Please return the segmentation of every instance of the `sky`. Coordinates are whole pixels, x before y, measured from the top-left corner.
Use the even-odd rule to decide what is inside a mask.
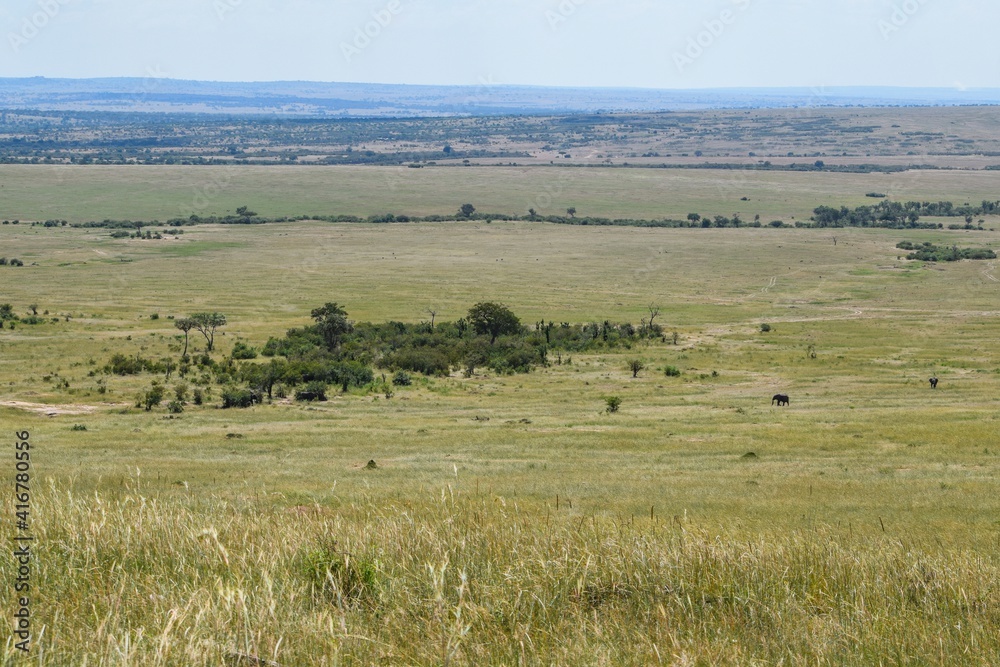
[[[810,87],[861,85],[963,88],[1000,87],[1000,53],[994,30],[1000,23],[1000,1],[984,0],[5,0],[0,7],[0,77],[157,77],[221,81],[293,80],[451,85],[528,85],[686,89],[728,87]]]

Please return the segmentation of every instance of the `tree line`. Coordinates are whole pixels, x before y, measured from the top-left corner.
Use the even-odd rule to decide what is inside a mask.
[[[106,220],[71,224],[72,227],[140,231],[145,227],[164,226],[174,228],[207,224],[250,225],[304,221],[387,224],[464,221],[518,221],[589,226],[621,226],[673,228],[781,227],[792,226],[801,228],[855,227],[911,228],[941,229],[942,223],[919,222],[922,217],[963,217],[967,225],[950,227],[973,229],[972,223],[979,216],[1000,214],[1000,201],[983,201],[977,205],[957,205],[950,201],[924,202],[915,201],[901,202],[883,200],[876,204],[850,208],[846,206],[834,207],[824,205],[816,207],[809,221],[797,221],[792,225],[779,220],[763,222],[757,214],[751,219],[744,219],[739,212],[731,216],[690,213],[683,219],[608,218],[597,216],[578,216],[576,207],[567,208],[565,214],[542,214],[532,208],[525,214],[481,212],[471,203],[464,204],[453,214],[415,215],[388,213],[365,216],[337,215],[262,216],[244,206],[239,207],[236,213],[223,216],[202,216],[193,214],[186,218],[173,218],[163,222],[157,221]],[[164,233],[175,233],[164,229]]]
[[[1000,214],[1000,201],[983,201],[978,205],[966,204],[958,206],[949,201],[927,202],[912,201],[902,202],[884,200],[874,205],[859,206],[853,209],[843,206],[836,208],[828,206],[820,206],[814,209],[813,222],[815,227],[878,227],[901,228],[941,228],[941,223],[919,223],[921,217],[962,217],[970,228],[976,216]]]

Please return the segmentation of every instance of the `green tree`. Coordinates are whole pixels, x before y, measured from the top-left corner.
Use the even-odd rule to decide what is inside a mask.
[[[208,343],[207,350],[210,353],[214,347],[214,337],[217,329],[227,324],[226,317],[220,313],[215,312],[211,313],[197,313],[192,315],[190,319],[194,322],[193,327],[204,335]]]
[[[514,334],[520,331],[520,320],[512,311],[502,304],[491,302],[481,302],[474,305],[468,312],[468,319],[477,335],[490,335],[490,345],[494,343],[499,335],[505,335]]]
[[[273,399],[273,389],[275,385],[280,382],[287,370],[287,363],[281,360],[272,359],[269,364],[260,366],[260,372],[257,380],[256,387],[262,392],[266,393],[269,400]]]
[[[645,364],[641,360],[633,359],[628,362],[628,366],[629,370],[633,373],[632,377],[636,378],[640,372],[646,368]]]
[[[470,218],[474,214],[476,209],[472,204],[466,203],[461,206],[459,212],[459,217],[466,218]]]
[[[189,318],[179,318],[174,321],[175,327],[182,331],[184,334],[184,350],[182,354],[182,359],[187,357],[189,338],[189,333],[191,329],[195,328],[196,324],[193,318],[187,317]]]
[[[164,387],[158,383],[154,382],[150,388],[144,393],[141,399],[141,403],[146,411],[151,411],[153,407],[157,406],[162,402],[165,392]]]
[[[311,315],[317,323],[317,329],[324,339],[330,351],[335,351],[339,346],[344,335],[353,331],[353,325],[347,318],[347,312],[335,302],[328,302],[323,306],[312,311]]]
[[[567,208],[567,214],[571,217],[575,217],[577,210],[575,207],[569,207],[571,208]]]

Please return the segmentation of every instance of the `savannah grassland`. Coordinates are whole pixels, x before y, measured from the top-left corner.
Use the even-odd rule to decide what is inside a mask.
[[[999,233],[950,231],[604,228],[493,222],[387,225],[292,223],[245,227],[190,226],[178,240],[112,240],[107,230],[33,227],[0,226],[1,255],[24,258],[26,267],[0,267],[2,299],[24,316],[33,302],[60,321],[0,330],[0,420],[7,435],[29,429],[32,447],[34,661],[45,665],[572,664],[995,665],[1000,654],[1000,449],[996,437],[1000,364],[996,360],[998,274],[986,261],[930,265],[900,259],[899,240],[997,247]],[[256,346],[308,321],[311,308],[336,300],[357,320],[456,319],[479,300],[503,300],[526,322],[638,321],[657,303],[660,323],[679,340],[577,355],[527,375],[426,378],[386,394],[358,389],[316,405],[278,401],[242,411],[220,410],[218,396],[177,416],[134,408],[135,396],[156,377],[107,377],[107,394],[98,393],[99,370],[115,351],[157,358],[181,353],[170,317],[217,309],[230,319],[214,355],[221,359],[239,339]],[[987,173],[902,175],[764,174],[745,178],[700,171],[694,184],[649,188],[650,172],[574,172],[589,180],[560,185],[558,173],[475,170],[345,170],[321,185],[322,171],[244,169],[207,195],[206,214],[246,204],[265,214],[289,214],[303,187],[302,213],[450,212],[468,200],[482,210],[521,211],[550,186],[562,189],[552,206],[617,207],[618,214],[676,217],[689,211],[801,219],[817,204],[863,204],[863,193],[896,184],[917,199],[995,199],[997,179]],[[2,168],[8,219],[171,218],[213,180],[212,171],[146,167],[118,170],[26,167]],[[0,606],[13,609],[14,563],[0,560]],[[10,500],[0,533],[9,545],[15,531]],[[625,363],[635,357],[648,365],[634,380]],[[791,394],[787,409],[768,405],[778,391]],[[316,209],[354,197],[356,209]],[[617,415],[604,410],[609,395],[623,399]]]

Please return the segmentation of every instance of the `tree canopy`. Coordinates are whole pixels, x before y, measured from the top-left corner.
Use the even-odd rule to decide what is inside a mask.
[[[343,336],[353,331],[353,325],[347,318],[347,312],[335,302],[328,302],[323,306],[312,310],[311,315],[317,323],[317,329],[322,336],[329,350],[333,351],[339,348]]]
[[[502,304],[491,302],[481,302],[474,305],[468,312],[468,319],[477,335],[490,335],[490,345],[494,344],[498,336],[515,334],[519,332],[521,327],[519,318],[509,309]]]
[[[214,336],[217,328],[224,326],[227,322],[226,318],[223,314],[216,312],[209,313],[205,312],[193,314],[190,318],[194,324],[194,328],[201,332],[205,337],[208,343],[207,349],[210,353],[214,347]]]

